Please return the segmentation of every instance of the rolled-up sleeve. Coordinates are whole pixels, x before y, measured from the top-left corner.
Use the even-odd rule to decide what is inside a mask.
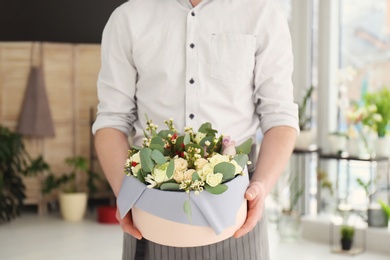
[[[263,133],[276,126],[289,126],[295,128],[299,133],[298,118],[298,106],[294,103],[292,78],[293,66],[293,58],[290,33],[286,19],[276,7],[270,5],[269,10],[263,20],[267,22],[259,26],[258,42],[255,61],[254,82],[255,87],[254,96],[254,101],[256,105],[256,112],[260,118],[260,126]]]
[[[116,9],[112,14],[107,23],[103,31],[101,47],[101,67],[97,82],[98,102],[96,119],[92,127],[93,135],[100,129],[105,128],[114,128],[120,130],[128,136],[132,129],[133,124],[137,117],[136,109],[135,94],[137,72],[135,68],[131,53],[131,33],[129,29],[128,17],[120,9]]]

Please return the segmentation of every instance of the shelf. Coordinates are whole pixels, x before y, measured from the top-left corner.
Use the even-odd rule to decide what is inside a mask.
[[[345,160],[364,161],[370,162],[389,161],[389,157],[371,157],[373,158],[366,157],[362,157],[348,156],[348,154],[321,154],[320,152],[319,157],[321,159],[326,159]]]

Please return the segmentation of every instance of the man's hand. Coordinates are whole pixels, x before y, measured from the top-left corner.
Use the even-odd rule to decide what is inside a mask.
[[[119,222],[121,226],[123,231],[131,235],[139,240],[142,239],[142,236],[138,229],[136,229],[133,225],[133,223],[131,211],[129,211],[123,219],[120,218],[120,214],[118,208],[116,212],[116,217]]]
[[[245,194],[245,198],[248,200],[248,206],[247,219],[243,225],[234,235],[235,239],[243,236],[252,230],[260,220],[262,218],[263,210],[265,199],[265,189],[262,183],[258,181],[252,181],[249,186]]]

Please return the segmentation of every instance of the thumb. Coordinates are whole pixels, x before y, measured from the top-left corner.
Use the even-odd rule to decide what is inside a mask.
[[[245,196],[246,199],[250,201],[255,199],[259,194],[260,193],[260,189],[259,185],[254,184],[256,183],[251,183],[246,191]]]

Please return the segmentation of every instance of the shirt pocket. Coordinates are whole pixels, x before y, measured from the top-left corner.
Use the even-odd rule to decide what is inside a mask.
[[[256,37],[255,35],[239,34],[213,34],[211,37],[211,53],[210,76],[217,79],[236,82],[248,79],[252,77],[255,63],[255,51]]]

